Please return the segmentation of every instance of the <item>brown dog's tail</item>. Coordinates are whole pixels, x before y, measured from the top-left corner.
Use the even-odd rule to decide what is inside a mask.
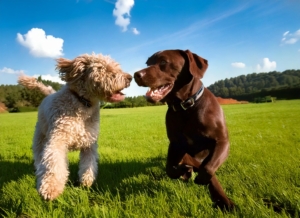
[[[18,77],[18,84],[22,85],[27,88],[30,89],[34,89],[38,90],[42,93],[47,96],[48,95],[52,94],[56,92],[51,86],[47,86],[44,84],[38,81],[36,78],[32,77],[23,74]]]

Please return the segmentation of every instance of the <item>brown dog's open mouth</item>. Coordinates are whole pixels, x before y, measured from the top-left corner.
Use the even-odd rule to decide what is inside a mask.
[[[150,87],[145,96],[148,101],[158,102],[159,101],[165,97],[172,89],[173,88],[173,84],[167,84],[157,87],[150,88],[152,87]]]

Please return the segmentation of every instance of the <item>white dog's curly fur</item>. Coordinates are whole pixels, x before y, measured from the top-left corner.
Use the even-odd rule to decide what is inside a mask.
[[[80,149],[79,177],[81,184],[85,186],[91,186],[96,178],[98,167],[97,141],[99,133],[99,117],[100,101],[117,102],[124,99],[124,94],[120,91],[129,86],[132,78],[129,74],[123,72],[118,64],[108,56],[92,54],[92,55],[85,54],[77,57],[73,60],[58,58],[56,68],[59,72],[61,79],[67,83],[57,92],[51,87],[37,81],[35,78],[24,75],[19,76],[18,83],[30,89],[37,89],[48,96],[44,99],[39,107],[38,117],[33,142],[34,164],[36,170],[37,182],[37,190],[44,199],[48,200],[52,200],[56,198],[63,192],[69,173],[68,169],[67,150]]]

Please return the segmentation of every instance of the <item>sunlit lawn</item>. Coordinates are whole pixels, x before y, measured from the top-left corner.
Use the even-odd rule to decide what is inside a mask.
[[[225,112],[230,135],[231,147],[229,158],[216,173],[220,181],[229,197],[237,204],[236,210],[229,213],[224,213],[212,207],[207,188],[195,185],[192,180],[187,183],[177,180],[172,180],[167,177],[164,170],[168,141],[166,135],[164,118],[167,106],[120,109],[105,109],[101,110],[99,149],[100,156],[99,173],[96,184],[90,189],[76,186],[78,165],[78,152],[69,153],[70,179],[63,194],[56,200],[52,202],[43,201],[39,196],[35,188],[35,180],[31,147],[32,137],[37,116],[37,112],[8,114],[0,114],[0,217],[142,217],[299,217],[300,206],[300,99],[289,101],[277,101],[276,103],[229,105],[222,106]]]

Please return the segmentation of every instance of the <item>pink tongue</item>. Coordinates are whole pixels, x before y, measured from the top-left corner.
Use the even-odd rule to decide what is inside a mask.
[[[147,91],[145,95],[147,96],[151,96],[151,90]]]
[[[114,102],[118,102],[124,100],[125,97],[126,96],[119,93],[116,94],[113,94],[110,98],[111,101]]]

